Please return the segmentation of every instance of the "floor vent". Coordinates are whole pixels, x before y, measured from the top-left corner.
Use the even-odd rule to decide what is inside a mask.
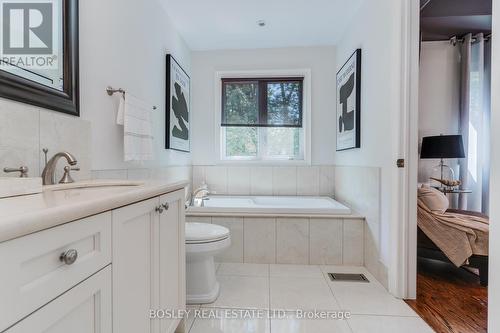
[[[369,281],[364,274],[355,274],[335,273],[328,273],[328,277],[329,276],[331,281],[336,282],[358,282],[369,283]]]

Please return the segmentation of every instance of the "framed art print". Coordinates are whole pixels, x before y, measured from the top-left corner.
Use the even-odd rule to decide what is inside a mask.
[[[360,126],[361,106],[361,49],[357,49],[338,72],[336,77],[337,91],[336,114],[337,131],[336,132],[336,150],[339,151],[361,147],[361,130]]]
[[[185,152],[190,152],[190,78],[173,56],[167,54],[167,89],[166,94],[167,98],[166,109],[166,139],[166,149],[172,149]]]

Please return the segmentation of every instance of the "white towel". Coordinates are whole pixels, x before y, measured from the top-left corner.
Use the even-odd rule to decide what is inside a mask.
[[[152,107],[149,106],[144,102],[128,93],[121,97],[116,121],[118,125],[124,125],[124,161],[144,161],[153,159],[153,141],[151,119]]]

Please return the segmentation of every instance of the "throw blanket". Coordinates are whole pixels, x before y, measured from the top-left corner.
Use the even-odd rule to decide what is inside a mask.
[[[488,255],[488,246],[489,222],[486,218],[455,213],[434,213],[425,205],[421,199],[418,199],[418,225],[423,232],[438,246],[449,259],[454,264],[458,267],[468,263],[468,259],[473,255]]]

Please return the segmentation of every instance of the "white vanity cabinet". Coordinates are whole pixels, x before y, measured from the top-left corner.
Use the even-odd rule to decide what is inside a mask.
[[[185,281],[184,228],[184,191],[178,191],[163,196],[145,201],[113,211],[113,333],[169,333],[174,332],[181,320],[157,319],[151,319],[150,311],[163,310],[172,311],[185,309]]]
[[[0,277],[0,333],[174,333],[177,328],[182,331],[181,319],[151,319],[150,310],[176,311],[185,310],[185,291],[184,190],[181,189],[128,205],[0,243],[0,262],[2,266]],[[71,253],[79,255],[71,257]]]
[[[159,215],[156,209],[159,205],[159,198],[155,198],[113,211],[113,312],[114,332],[133,333],[138,332],[151,333],[151,327],[148,310],[154,307],[152,288],[154,273],[154,249],[155,245],[154,228]]]
[[[109,266],[92,276],[49,303],[22,321],[6,331],[6,333],[97,333],[111,332],[112,328],[111,315],[111,267]]]
[[[186,299],[185,254],[185,207],[182,192],[180,198],[178,192],[160,197],[160,202],[169,208],[160,216],[159,227],[159,276],[158,293],[156,293],[159,297],[159,309],[166,310],[185,310]],[[164,318],[159,321],[160,325],[160,333],[174,332],[180,321],[177,319]],[[181,327],[178,331],[182,331]]]
[[[0,332],[27,316],[111,263],[111,213],[108,212],[42,231],[9,241],[0,243],[0,262],[2,266],[0,277]],[[78,254],[77,260],[70,264],[66,264],[60,260],[61,255],[70,249]],[[33,333],[37,331],[28,331]]]

